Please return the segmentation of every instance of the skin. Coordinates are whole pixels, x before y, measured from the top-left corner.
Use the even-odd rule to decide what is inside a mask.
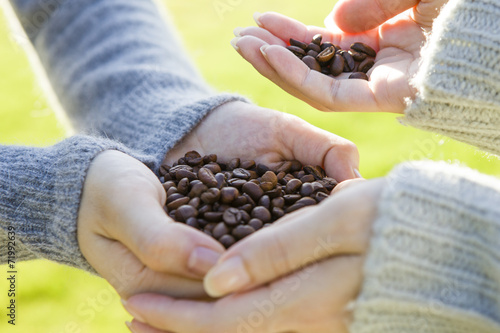
[[[130,331],[144,333],[177,332],[245,332],[245,324],[252,324],[249,329],[254,333],[305,332],[326,332],[347,333],[350,320],[349,303],[356,298],[361,287],[363,261],[369,247],[372,226],[377,214],[377,204],[383,189],[389,187],[385,178],[368,181],[349,181],[340,185],[335,194],[315,207],[306,208],[285,217],[274,225],[250,236],[225,252],[205,278],[204,285],[209,295],[216,297],[225,296],[215,301],[201,302],[154,294],[134,295],[125,303],[125,307],[135,318],[129,326]],[[379,111],[404,112],[404,98],[414,98],[415,92],[409,82],[417,69],[425,33],[431,29],[433,22],[445,0],[427,1],[388,0],[384,1],[358,0],[341,0],[329,17],[335,28],[341,28],[345,32],[335,32],[315,27],[308,27],[299,22],[275,13],[268,13],[257,16],[258,26],[235,30],[238,38],[232,42],[238,52],[262,74],[293,95],[322,110],[335,111]],[[311,71],[294,56],[283,48],[290,37],[304,41],[310,40],[316,33],[322,33],[325,40],[346,48],[354,41],[363,41],[378,51],[377,63],[370,73],[371,81],[332,79]],[[272,313],[263,311],[261,305],[271,300],[273,308]],[[278,301],[272,293],[280,290],[284,300]],[[352,20],[353,15],[363,12],[363,19]],[[260,312],[263,320],[257,320]],[[329,245],[318,247],[320,243]],[[235,284],[230,281],[241,281]]]
[[[143,164],[131,157],[116,151],[107,151],[98,155],[91,164],[85,181],[78,219],[78,240],[82,253],[95,270],[112,285],[124,299],[139,293],[155,293],[188,299],[208,298],[203,286],[203,277],[224,251],[223,247],[212,238],[188,226],[174,222],[165,214],[163,207],[166,200],[166,194],[157,177]],[[224,105],[215,110],[192,132],[166,156],[166,162],[171,163],[190,150],[196,150],[202,154],[216,153],[222,161],[238,156],[244,159],[255,159],[260,163],[272,164],[284,160],[297,159],[305,163],[323,165],[329,174],[342,180],[356,177],[353,170],[358,167],[358,153],[356,147],[349,141],[314,127],[297,117],[240,102],[232,102]],[[215,259],[210,265],[189,265],[191,253],[200,247],[213,251]]]

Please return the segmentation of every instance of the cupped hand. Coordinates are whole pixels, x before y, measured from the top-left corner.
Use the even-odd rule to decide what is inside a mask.
[[[298,160],[304,164],[320,165],[325,168],[327,175],[341,181],[358,177],[359,157],[356,146],[350,141],[318,128],[295,116],[288,114],[242,102],[230,102],[219,107],[213,111],[181,142],[168,153],[165,162],[171,164],[190,150],[197,150],[201,155],[214,153],[218,155],[219,160],[224,161],[237,157],[243,160],[251,159],[269,166],[274,166],[283,161],[292,160]]]
[[[303,25],[305,24],[277,13],[257,14],[255,18],[259,27],[251,27],[235,30],[236,38],[231,42],[237,51],[263,75],[294,96],[323,111],[403,112],[408,99],[414,98],[416,91],[411,82],[419,67],[421,49],[426,39],[425,34],[431,27],[433,19],[438,15],[438,9],[446,0],[422,1],[411,1],[389,0],[380,2],[365,0],[347,0],[339,2],[330,17],[330,29]],[[346,73],[334,78],[309,69],[303,62],[285,48],[290,38],[309,43],[315,34],[323,34],[323,40],[340,46],[347,50],[353,42],[364,42],[377,51],[376,63],[369,72],[370,80],[349,80]],[[336,28],[336,24],[342,27],[346,32]]]
[[[376,205],[385,180],[379,180],[351,183],[317,206],[303,209],[287,216],[270,227],[255,233],[229,249],[205,278],[205,285],[212,296],[228,295],[213,302],[202,302],[183,300],[159,295],[147,294],[132,296],[125,307],[136,316],[130,327],[137,333],[184,332],[188,333],[215,332],[294,333],[325,332],[347,333],[351,318],[349,305],[358,295],[362,282],[362,267],[370,239],[372,223],[376,215]]]
[[[136,293],[151,292],[185,298],[206,298],[201,279],[212,265],[213,266],[224,249],[218,242],[197,230],[171,220],[163,209],[166,199],[166,194],[157,177],[141,162],[123,153],[111,150],[100,153],[92,162],[85,181],[78,219],[78,240],[82,253],[93,268],[114,287],[124,300]]]

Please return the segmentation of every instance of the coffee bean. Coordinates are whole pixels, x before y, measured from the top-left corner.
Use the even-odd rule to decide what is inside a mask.
[[[219,200],[220,196],[220,190],[216,188],[210,188],[205,192],[201,194],[201,200],[205,203],[210,204],[214,203]]]
[[[306,175],[300,178],[300,181],[303,183],[307,183],[315,181],[315,177],[313,175],[309,174]]]
[[[162,164],[160,167],[159,172],[160,176],[163,177],[168,174],[169,174],[169,171],[171,167],[170,166],[166,164]]]
[[[272,211],[272,215],[274,219],[278,219],[284,216],[285,214],[284,210],[281,208],[277,207],[273,207]]]
[[[175,194],[181,194],[179,193],[178,192],[178,191],[176,187],[170,187],[167,191],[167,197],[170,197]]]
[[[224,213],[222,218],[227,225],[233,227],[241,223],[242,217],[241,212],[239,209],[231,207],[227,209]]]
[[[180,180],[177,186],[177,189],[178,193],[185,195],[187,195],[189,191],[189,180],[188,178],[184,178]]]
[[[264,194],[269,196],[272,199],[276,198],[282,195],[282,188],[277,185],[273,190],[265,192]]]
[[[198,211],[193,207],[189,205],[182,205],[176,209],[175,215],[175,219],[182,222],[186,221],[188,218],[195,217],[198,215]]]
[[[321,34],[318,34],[314,35],[312,39],[312,43],[316,44],[316,45],[320,46],[322,41],[322,36]]]
[[[343,57],[345,61],[344,66],[345,69],[347,68],[348,69],[343,71],[345,71],[349,72],[352,71],[355,65],[355,62],[351,54],[348,52],[343,51],[342,54]]]
[[[240,159],[239,158],[235,158],[231,160],[227,165],[227,169],[229,170],[233,170],[239,167],[240,163]]]
[[[317,203],[316,200],[310,197],[304,197],[302,198],[295,203],[298,204],[305,206],[315,205]]]
[[[292,162],[290,161],[284,161],[286,162],[282,162],[280,166],[278,167],[276,172],[279,173],[284,172],[285,174],[289,173],[292,167]]]
[[[280,197],[272,199],[271,203],[273,207],[282,208],[285,206],[285,201],[283,197]]]
[[[318,56],[318,52],[311,50],[309,50],[306,54],[306,56],[310,56],[314,58],[316,58]]]
[[[207,212],[203,214],[203,218],[206,220],[210,222],[218,222],[222,220],[223,213],[221,212]]]
[[[252,169],[254,168],[256,164],[254,160],[247,160],[240,163],[240,168],[247,169],[247,170]]]
[[[311,70],[320,71],[321,71],[321,67],[320,65],[314,57],[307,55],[306,56],[302,58],[302,60]]]
[[[247,204],[247,198],[245,196],[239,195],[232,203],[233,205],[237,207],[240,206]]]
[[[304,50],[307,48],[307,44],[300,41],[296,40],[292,38],[291,37],[289,41],[291,46],[299,47],[300,48]]]
[[[179,208],[179,207],[183,205],[187,205],[189,203],[190,199],[189,197],[182,197],[167,204],[167,208],[170,210],[175,210]]]
[[[207,169],[209,168],[202,167],[198,172],[198,176],[199,180],[203,182],[207,187],[217,187],[218,185],[217,179],[215,177],[211,170]]]
[[[344,68],[344,64],[345,62],[344,57],[338,54],[335,54],[335,55],[330,66],[330,72],[333,76],[337,76],[339,75],[343,72]]]
[[[251,175],[249,171],[242,168],[237,168],[233,170],[233,176],[240,179],[249,180]]]
[[[162,184],[162,185],[166,192],[169,188],[177,186],[176,185],[174,181],[166,181],[166,182]]]
[[[194,228],[199,229],[198,219],[194,217],[191,217],[186,220],[186,224]]]
[[[262,222],[266,223],[271,221],[271,214],[268,209],[264,208],[266,207],[257,206],[252,210],[251,217],[260,219]]]
[[[195,197],[191,199],[188,203],[190,205],[194,207],[194,208],[198,208],[199,207],[201,203],[201,199],[199,197]]]
[[[231,206],[227,204],[220,204],[218,208],[217,207],[217,211],[222,212],[224,212],[228,209],[232,207]]]
[[[321,50],[320,46],[314,43],[309,43],[311,44],[308,44],[307,50],[312,50],[318,53],[322,51]]]
[[[177,181],[178,180],[180,180],[184,178],[188,178],[190,182],[198,178],[197,177],[195,173],[186,169],[182,169],[180,170],[179,170],[175,173]]]
[[[315,180],[318,180],[323,178],[323,172],[317,167],[310,165],[306,165],[305,167],[304,165],[304,170],[306,173],[314,176]]]
[[[209,155],[205,155],[203,158],[203,162],[206,164],[212,163],[216,163],[217,161],[217,155],[215,154],[211,154]]]
[[[239,209],[248,212],[246,213],[250,213],[252,210],[254,206],[255,205],[249,204],[244,204],[246,205],[239,206]]]
[[[269,172],[269,168],[266,166],[262,164],[258,164],[256,168],[256,170],[259,176],[260,176],[264,175],[268,170]]]
[[[258,205],[264,207],[269,210],[271,205],[271,201],[269,196],[267,195],[263,195],[260,199],[258,203]]]
[[[306,207],[300,204],[295,204],[291,206],[286,209],[285,212],[287,214],[291,213],[295,211],[304,207]]]
[[[202,183],[198,183],[193,185],[192,185],[191,189],[188,195],[190,198],[199,197],[200,197],[202,193],[208,190],[208,187]]]
[[[360,63],[358,68],[359,72],[367,73],[373,66],[374,65],[374,61],[373,58],[367,58],[362,62]]]
[[[219,241],[226,249],[233,245],[236,241],[236,239],[231,235],[227,235],[227,234],[222,236],[218,239]]]
[[[250,196],[254,201],[258,201],[263,194],[264,196],[264,191],[259,187],[261,186],[254,184],[256,183],[248,182],[242,186],[242,191]]]
[[[318,192],[317,194],[316,192],[315,199],[318,203],[322,201],[327,198],[328,198],[328,194],[327,194],[323,192]]]
[[[360,42],[355,42],[357,43],[353,43],[350,48],[358,52],[361,52],[366,54],[369,56],[374,57],[376,56],[376,52],[369,46],[365,44]]]
[[[309,196],[313,193],[314,189],[311,183],[303,183],[303,184],[300,190],[300,195],[304,197]]]
[[[200,216],[204,216],[205,213],[212,211],[212,205],[206,205],[206,204],[199,207],[198,212]]]
[[[263,223],[260,219],[254,218],[248,222],[248,225],[252,227],[254,230],[258,230],[262,228],[263,224]]]
[[[353,72],[349,77],[349,79],[356,79],[369,80],[368,75],[362,72]]]
[[[349,52],[355,61],[360,62],[361,62],[367,58],[367,54],[359,52],[352,50],[347,51]]]
[[[191,152],[186,153],[184,157],[186,161],[187,164],[191,166],[196,166],[201,164],[202,162],[203,164],[203,158],[198,152],[194,151],[189,151]]]
[[[301,171],[295,172],[294,175],[297,179],[300,179],[306,175],[304,171],[302,169]]]
[[[236,239],[240,240],[246,237],[255,232],[255,229],[248,225],[240,225],[233,229],[232,234]]]
[[[246,199],[247,200],[247,204],[249,204],[253,207],[257,206],[256,205],[256,203],[248,193],[243,193],[243,195]]]
[[[268,182],[263,182],[259,184],[261,185],[260,186],[264,192],[270,191],[275,188],[274,187],[272,183]]]
[[[221,189],[220,192],[221,197],[220,198],[221,202],[227,204],[231,203],[238,198],[239,194],[239,192],[236,188],[232,187],[225,187]]]
[[[240,210],[242,218],[242,220],[245,224],[246,223],[251,219],[250,213],[244,210]],[[251,213],[251,210],[250,211]]]
[[[291,194],[299,190],[302,185],[302,182],[298,179],[294,178],[289,181],[288,182],[286,186],[285,193],[290,194]]]
[[[217,187],[218,189],[222,189],[222,188],[227,186],[226,180],[224,174],[220,173],[214,174],[217,181]]]
[[[215,227],[218,224],[214,222],[211,222],[207,224],[204,228],[205,232],[206,231],[212,232]]]
[[[210,170],[214,175],[221,172],[221,167],[216,163],[208,163],[210,164],[205,164],[203,167]],[[199,175],[198,176],[199,178]]]
[[[212,233],[213,237],[217,239],[229,233],[229,228],[222,222],[221,222],[217,224],[212,231]]]
[[[283,196],[286,205],[290,205],[293,204],[300,199],[301,199],[301,195],[299,194],[289,194],[284,196]]]
[[[234,187],[239,189],[242,188],[243,185],[247,183],[247,181],[243,179],[233,178],[231,180],[230,178],[227,182],[229,186]]]
[[[319,63],[323,66],[327,66],[333,58],[335,55],[335,50],[333,46],[329,47],[330,48],[325,49],[318,54],[316,58]]]
[[[272,184],[274,188],[277,185],[278,181],[278,179],[275,173],[271,171],[268,171],[264,173],[261,178],[262,182],[268,182]]]
[[[306,51],[303,49],[299,47],[295,46],[288,46],[287,49],[293,53],[294,53],[294,55],[301,59],[306,55]]]

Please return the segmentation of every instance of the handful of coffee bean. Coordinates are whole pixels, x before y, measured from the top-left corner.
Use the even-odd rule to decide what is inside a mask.
[[[309,44],[290,38],[290,44],[287,48],[305,63],[310,69],[315,70],[331,77],[335,77],[344,72],[352,72],[348,79],[360,79],[369,80],[367,73],[373,66],[376,53],[371,47],[361,42],[357,42],[351,45],[350,50],[343,50],[340,47],[329,42],[322,43],[322,35],[317,33]]]
[[[217,162],[217,155],[213,154],[204,156],[195,151],[189,151],[172,166],[162,165],[160,169],[160,179],[167,194],[165,210],[170,217],[176,221],[183,223],[202,231],[216,239],[227,248],[242,239],[260,229],[269,226],[275,221],[287,214],[307,206],[314,205],[327,198],[338,182],[334,179],[325,176],[325,171],[319,166],[303,165],[298,161],[286,161],[271,169],[252,160],[241,161],[238,157],[226,163]]]

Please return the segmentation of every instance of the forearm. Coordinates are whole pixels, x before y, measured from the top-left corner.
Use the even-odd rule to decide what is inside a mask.
[[[52,84],[63,106],[73,121],[75,128],[117,140],[132,148],[154,156],[156,161],[161,161],[167,151],[196,126],[205,115],[221,104],[242,98],[232,95],[216,95],[206,84],[194,68],[171,26],[164,20],[154,2],[150,0],[53,0],[48,2],[53,6],[43,6],[37,0],[12,0],[20,18],[34,44]],[[41,12],[48,18],[34,27],[32,21]]]
[[[399,166],[391,174],[379,205],[379,214],[374,226],[374,232],[365,268],[365,281],[357,303],[353,332],[500,332],[500,211],[500,180],[482,175],[474,171],[440,163],[416,163]]]
[[[17,146],[0,146],[0,216],[0,264],[6,263],[9,256],[6,250],[9,229],[14,229],[16,245],[16,260],[25,260],[37,257],[45,258],[75,267],[92,270],[80,252],[77,240],[77,218],[83,186],[87,170],[93,158],[102,151],[109,149],[127,150],[113,141],[89,137],[77,136],[63,141],[51,147],[41,148]],[[151,165],[152,161],[142,158]]]
[[[476,146],[492,153],[500,154],[500,71],[498,67],[500,50],[498,42],[498,23],[500,19],[500,6],[497,2],[485,0],[476,1],[458,0],[449,2],[434,23],[433,31],[426,46],[422,51],[422,63],[414,82],[418,92],[417,98],[407,107],[405,122],[416,127],[440,133]]]

